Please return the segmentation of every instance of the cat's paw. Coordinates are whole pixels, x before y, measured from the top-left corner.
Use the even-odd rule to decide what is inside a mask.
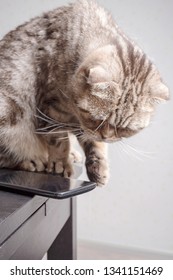
[[[47,170],[45,170],[49,173],[55,173],[60,175],[66,178],[68,178],[72,176],[73,174],[73,168],[70,160],[66,161],[67,160],[58,159],[55,161],[50,159],[48,163]]]
[[[87,173],[89,178],[92,182],[96,182],[98,186],[104,186],[108,183],[109,175],[109,167],[106,159],[104,158],[100,158],[94,157],[86,160],[86,165]]]
[[[70,158],[72,162],[77,163],[82,163],[83,159],[81,153],[74,149],[72,150],[71,150],[70,154]]]
[[[26,160],[21,162],[18,166],[18,168],[22,170],[36,172],[40,172],[45,171],[46,167],[45,163],[41,160],[39,159],[35,159],[37,160]]]

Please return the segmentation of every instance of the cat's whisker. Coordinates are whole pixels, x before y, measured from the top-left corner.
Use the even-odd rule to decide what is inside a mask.
[[[121,143],[123,142],[119,142],[120,145],[118,146],[122,149],[120,150],[124,152],[123,153],[128,155],[130,158],[131,156],[127,150],[125,149],[123,144]]]
[[[153,152],[149,152],[140,150],[137,149],[132,146],[128,145],[128,147],[137,153],[142,154],[140,155],[145,156],[152,159],[154,157],[151,157],[155,155],[154,154]]]
[[[56,122],[56,121],[45,114],[37,107],[36,110],[37,108],[37,110],[42,116],[51,121],[54,123]]]
[[[81,142],[85,142],[89,140],[89,139],[87,135],[88,134],[83,134],[80,139],[81,139]]]
[[[53,124],[53,122],[38,115],[34,115],[35,117],[46,122],[50,124]]]
[[[63,130],[55,131],[57,128],[56,127],[51,130],[49,131],[37,131],[34,133],[39,134],[45,135],[54,134],[59,134],[73,132],[73,133],[77,132],[81,132],[81,130],[77,129],[65,130],[61,131]]]
[[[56,131],[50,132],[37,132],[36,130],[35,134],[42,135],[47,135],[58,134],[67,133],[67,131],[65,131],[59,132],[61,131],[57,132]],[[58,137],[58,139],[59,139],[59,138]]]
[[[147,152],[139,150],[135,148],[131,145],[128,143],[123,141],[124,139],[123,137],[122,140],[120,143],[121,147],[125,153],[132,157],[137,159],[140,160],[144,160],[144,156],[146,158],[153,159],[153,155],[152,157],[151,155],[155,154],[151,152]]]
[[[123,150],[120,142],[118,141],[116,144],[117,151],[121,160],[124,161],[125,160],[124,153],[123,151],[122,153]]]
[[[69,99],[69,98],[59,87],[58,89],[65,97]]]
[[[106,120],[105,118],[98,126],[94,131],[94,132],[98,131],[98,129],[102,127]]]
[[[86,75],[85,75],[81,73],[80,72],[80,76],[83,77],[87,82],[87,78]]]
[[[45,131],[46,132],[40,131],[35,131],[35,134],[40,135],[44,135],[49,134],[49,133]]]
[[[45,115],[45,118],[41,116],[37,115],[35,115],[35,117],[39,118],[46,121],[46,122],[51,123],[57,126],[59,125],[59,126],[63,127],[68,126],[66,127],[71,127],[73,126],[78,127],[81,125],[74,123],[70,123],[66,124],[66,123],[59,122],[49,117],[42,112],[37,108],[37,109],[41,115],[42,114],[44,117]]]
[[[76,128],[80,127],[80,124],[76,123],[66,123],[58,122],[58,121],[51,118],[44,114],[41,110],[37,108],[38,112],[43,116],[35,115],[35,117],[45,121],[46,122],[51,123],[49,124],[54,124],[58,126],[58,125],[66,127],[69,127]]]
[[[37,129],[37,131],[42,131],[46,130],[45,131],[50,128],[52,127],[56,127],[57,129],[64,128],[64,129],[67,128],[68,130],[72,130],[76,129],[81,130],[80,125],[60,123],[58,124],[59,123],[55,123],[53,124],[52,122],[48,121],[43,118],[39,116],[35,116],[38,117],[40,119],[45,121],[49,123],[51,125],[43,127]]]
[[[54,131],[57,129],[55,128],[48,132],[50,134],[57,134],[55,133],[59,134],[63,133],[76,132],[80,132],[80,130],[76,129],[72,130],[74,129],[68,130],[60,131],[62,130],[58,131]]]
[[[58,137],[57,140],[67,140],[65,141],[69,140],[69,137],[68,136],[64,137]]]
[[[69,130],[65,131],[60,131],[62,130],[58,131],[57,132],[57,127],[53,128],[52,130],[48,131],[48,134],[54,134],[67,133],[68,131]]]
[[[81,131],[78,129],[71,129],[73,128],[69,129],[69,128],[66,130],[64,131],[60,130],[55,132],[58,133],[64,133],[69,132],[72,131],[70,132]],[[57,125],[53,128],[51,129],[53,130],[49,130],[48,133],[51,133],[58,129],[62,128],[65,129],[65,127],[63,126],[57,126]]]
[[[107,119],[109,114],[107,115],[106,116],[103,120],[94,131],[94,132],[98,131],[99,127],[100,129],[106,121]]]
[[[68,124],[64,123],[59,123],[67,127],[76,128],[80,128],[81,127],[80,124],[74,123],[66,123]]]
[[[153,159],[153,156],[156,154],[154,152],[144,151],[138,149],[134,147],[130,144],[126,142],[126,143],[122,141],[126,146],[132,150],[132,151],[141,156],[146,157],[150,159]]]
[[[54,124],[49,126],[38,128],[37,131],[45,131],[43,130],[47,131],[46,130],[56,126],[57,128],[57,126],[58,125]]]
[[[124,153],[125,152],[131,159],[132,157],[138,160],[143,161],[143,159],[136,154],[135,155],[134,151],[130,150],[128,150],[128,146],[122,141],[119,142],[121,147]]]

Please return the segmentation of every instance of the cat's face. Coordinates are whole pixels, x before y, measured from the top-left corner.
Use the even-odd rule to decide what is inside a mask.
[[[111,56],[112,60],[106,63],[108,56],[103,63],[101,58],[99,63],[94,64],[87,61],[85,65],[82,66],[78,73],[78,78],[75,86],[78,91],[75,100],[77,117],[86,135],[91,138],[98,141],[112,142],[134,135],[149,125],[151,117],[155,108],[156,103],[166,100],[169,98],[168,88],[163,84],[155,67],[148,60],[149,66],[145,65],[144,69],[137,72],[135,77],[128,72],[124,73],[120,64],[114,61],[115,57]]]

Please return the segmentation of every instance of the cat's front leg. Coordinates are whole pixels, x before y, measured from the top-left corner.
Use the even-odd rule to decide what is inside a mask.
[[[72,176],[73,172],[73,169],[70,157],[70,145],[68,137],[68,135],[60,134],[62,135],[58,138],[52,137],[49,138],[48,147],[48,161],[47,172],[50,173],[54,173],[59,174],[65,177],[69,177]]]
[[[109,177],[109,169],[107,155],[107,144],[102,142],[91,141],[87,141],[82,143],[81,144],[84,150],[86,157],[86,167],[88,176],[91,181],[95,182],[99,185],[102,186],[107,184]]]

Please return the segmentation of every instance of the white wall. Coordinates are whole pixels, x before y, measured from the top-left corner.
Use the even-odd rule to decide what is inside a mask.
[[[86,239],[119,245],[169,252],[173,252],[173,122],[173,112],[172,108],[173,101],[159,106],[152,123],[149,128],[133,138],[126,141],[134,146],[134,147],[146,152],[143,156],[127,147],[122,148],[128,151],[129,155],[122,151],[120,144],[112,144],[109,148],[109,154],[111,170],[111,178],[108,187],[94,191],[82,197],[78,198],[78,236],[82,239]],[[169,0],[162,1],[154,0],[150,1],[142,0],[116,0],[114,1],[98,1],[111,10],[118,23],[128,35],[132,37],[145,51],[152,59],[159,68],[165,81],[173,93],[173,81],[172,77],[173,69],[173,31],[172,27],[173,21],[173,1]]]
[[[137,136],[127,141],[138,149],[146,152],[145,156],[131,150],[126,147],[122,147],[128,151],[129,155],[122,151],[120,144],[114,144],[110,145],[109,154],[111,170],[111,178],[108,186],[103,189],[99,189],[78,198],[78,239],[93,240],[116,245],[129,246],[154,250],[173,252],[173,188],[172,184],[173,180],[173,139],[172,122],[173,118],[172,101],[167,104],[159,107],[150,127]],[[118,23],[128,35],[138,42],[141,47],[145,50],[154,61],[159,68],[164,79],[173,92],[173,80],[172,78],[173,68],[172,64],[173,60],[173,33],[172,29],[173,19],[173,0],[115,0],[99,1],[99,2],[109,9],[117,20]],[[2,37],[9,30],[17,25],[42,12],[53,8],[69,1],[49,0],[0,0],[0,36]]]

